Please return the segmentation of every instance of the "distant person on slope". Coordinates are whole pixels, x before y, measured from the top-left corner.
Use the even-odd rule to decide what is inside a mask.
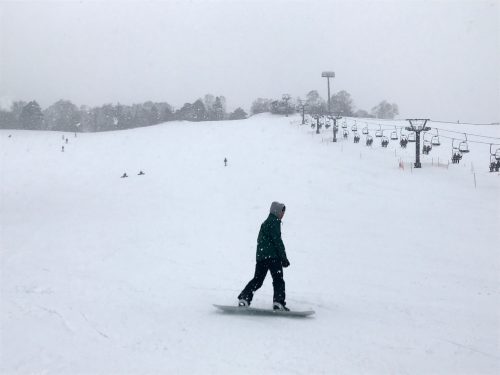
[[[269,269],[273,279],[274,296],[273,297],[273,309],[288,311],[285,300],[285,283],[283,277],[283,267],[287,268],[290,264],[287,258],[284,245],[281,236],[281,221],[285,213],[286,208],[284,204],[277,202],[272,202],[268,218],[262,224],[258,236],[257,243],[256,264],[254,277],[245,287],[238,297],[240,307],[248,307],[252,301],[254,292],[258,290],[262,285]]]

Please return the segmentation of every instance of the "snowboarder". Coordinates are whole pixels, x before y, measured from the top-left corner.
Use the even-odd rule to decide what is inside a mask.
[[[68,138],[66,138],[65,141],[66,144],[68,144]]]
[[[224,161],[225,166],[227,166],[227,158],[225,158]]]
[[[61,152],[64,152],[64,146],[62,146]]]
[[[127,178],[128,176],[125,171],[124,174],[120,177],[123,178]]]
[[[283,203],[276,202],[272,202],[269,216],[261,225],[257,241],[256,264],[254,277],[245,287],[238,297],[239,301],[238,305],[242,307],[248,307],[252,301],[254,292],[258,290],[262,285],[269,269],[273,279],[273,287],[274,291],[273,300],[273,309],[288,311],[285,300],[285,283],[283,277],[283,267],[287,268],[290,264],[287,258],[284,245],[281,236],[281,221],[284,215],[286,208]]]
[[[145,174],[141,169],[140,172],[139,171],[138,175],[145,175]]]

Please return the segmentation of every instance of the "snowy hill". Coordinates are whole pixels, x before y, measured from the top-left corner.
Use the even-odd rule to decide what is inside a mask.
[[[316,136],[310,127],[299,126],[298,117],[285,118],[263,115],[240,121],[213,123],[169,123],[147,128],[96,134],[67,134],[68,145],[57,132],[0,131],[1,217],[0,373],[101,374],[119,373],[240,374],[314,373],[347,374],[496,374],[500,373],[500,176],[487,171],[488,148],[474,148],[459,165],[437,167],[437,156],[448,163],[451,147],[445,145],[422,158],[422,170],[398,169],[398,160],[413,161],[413,145],[404,150],[392,142],[387,149],[344,141],[332,144],[329,131]],[[218,314],[212,303],[231,304],[253,274],[257,233],[274,199],[288,206],[281,230],[291,265],[285,272],[288,305],[291,309],[314,308],[316,316],[302,320]],[[268,307],[273,300],[270,275],[255,296],[254,306]],[[126,171],[130,178],[118,178]]]

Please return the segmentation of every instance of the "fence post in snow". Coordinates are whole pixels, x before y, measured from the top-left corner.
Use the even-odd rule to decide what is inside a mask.
[[[476,176],[475,171],[474,173],[474,185],[477,190]]]

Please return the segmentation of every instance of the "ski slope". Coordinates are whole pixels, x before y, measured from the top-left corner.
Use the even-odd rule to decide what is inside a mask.
[[[394,142],[383,150],[375,139],[373,148],[347,140],[332,144],[330,131],[317,135],[309,126],[299,126],[299,116],[287,118],[259,115],[247,120],[203,123],[172,123],[124,131],[90,134],[65,134],[70,141],[65,145],[59,132],[0,130],[1,225],[0,374],[321,374],[500,374],[500,175],[488,172],[488,147],[473,146],[459,165],[437,166],[437,156],[447,163],[452,149],[445,145],[422,157],[423,169],[409,169],[415,151],[411,144],[403,151]],[[257,233],[273,199],[287,204],[282,232],[291,266],[285,270],[288,306],[292,309],[315,309],[314,317],[301,320],[269,317],[218,314],[211,304],[231,304],[253,274]],[[270,275],[255,296],[253,306],[268,308],[273,300]],[[500,136],[496,127],[489,127],[490,136]],[[404,171],[397,166],[400,160],[406,162]],[[126,171],[130,178],[118,178]]]

